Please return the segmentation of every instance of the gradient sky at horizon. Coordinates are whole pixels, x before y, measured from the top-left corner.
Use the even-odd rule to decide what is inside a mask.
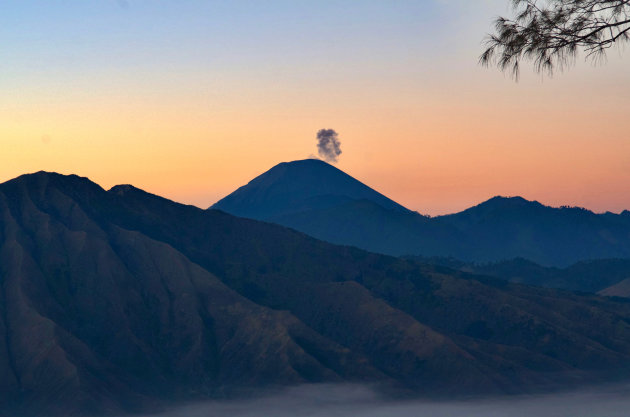
[[[0,182],[38,169],[87,176],[105,188],[125,182],[174,200],[206,207],[279,162],[306,158],[316,152],[316,130],[329,127],[339,131],[343,152],[336,166],[409,208],[433,215],[458,211],[496,195],[519,195],[551,205],[578,205],[600,212],[630,209],[630,55],[612,49],[605,64],[595,65],[578,60],[576,66],[549,79],[525,69],[518,83],[496,70],[477,66],[483,35],[490,30],[492,17],[509,12],[507,0],[341,1],[242,1],[130,0],[124,1],[28,0],[0,2]]]

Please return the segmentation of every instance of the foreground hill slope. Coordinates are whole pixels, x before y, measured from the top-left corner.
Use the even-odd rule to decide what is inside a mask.
[[[421,395],[522,392],[630,376],[630,304],[597,297],[523,286],[325,243],[285,228],[174,203],[129,186],[117,186],[108,192],[84,178],[42,172],[21,177],[0,186],[0,415],[33,414],[59,415],[149,410],[167,402],[205,398],[245,388],[315,382],[379,382]]]
[[[553,208],[518,197],[496,197],[460,213],[432,218],[405,209],[362,184],[360,192],[347,184],[361,184],[341,171],[321,161],[307,160],[279,164],[220,201],[212,207],[235,215],[273,222],[296,229],[319,239],[395,256],[411,255],[452,257],[470,262],[492,262],[522,257],[547,266],[566,266],[584,260],[603,258],[630,258],[630,212],[598,214],[579,208]]]

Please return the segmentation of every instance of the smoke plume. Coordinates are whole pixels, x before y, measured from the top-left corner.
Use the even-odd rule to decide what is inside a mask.
[[[340,143],[338,135],[336,131],[332,129],[322,129],[317,132],[318,152],[321,158],[328,162],[336,163],[340,154],[342,153],[340,146]]]

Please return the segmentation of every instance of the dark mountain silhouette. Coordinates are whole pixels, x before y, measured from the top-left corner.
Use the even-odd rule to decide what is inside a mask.
[[[523,284],[585,292],[598,293],[611,296],[630,297],[630,291],[624,291],[630,281],[630,259],[607,259],[582,261],[565,268],[545,267],[522,258],[485,264],[469,263],[450,258],[440,258],[408,257],[420,262],[443,266],[469,273],[480,274],[505,279],[511,282]]]
[[[279,223],[332,243],[356,246],[363,249],[396,256],[411,255],[452,257],[470,262],[493,262],[521,257],[546,266],[566,266],[584,260],[608,258],[630,258],[630,212],[597,214],[584,209],[571,207],[553,208],[518,197],[496,197],[462,212],[450,215],[430,218],[404,208],[354,180],[339,170],[321,161],[306,160],[280,164],[239,189],[211,207],[239,216]]]
[[[549,289],[535,288],[326,243],[287,228],[179,204],[125,185],[106,191],[85,178],[40,172],[20,177],[0,186],[0,415],[80,415],[156,409],[166,403],[207,398],[245,389],[312,382],[377,382],[420,395],[524,392],[630,376],[630,303]]]
[[[391,200],[326,162],[316,159],[307,159],[288,163],[280,163],[265,173],[257,177],[217,203],[214,207],[238,216],[259,219],[266,219],[279,217],[287,214],[314,209],[324,209],[355,200],[367,200],[387,209],[406,214],[407,209]]]
[[[566,266],[584,260],[611,258],[630,258],[630,216],[623,214],[619,215],[611,213],[597,214],[583,208],[573,207],[552,208],[535,201],[529,201],[519,197],[495,197],[486,202],[456,214],[435,218],[436,223],[455,227],[468,237],[472,243],[455,257],[470,261],[494,261],[522,257],[544,265],[557,266]]]

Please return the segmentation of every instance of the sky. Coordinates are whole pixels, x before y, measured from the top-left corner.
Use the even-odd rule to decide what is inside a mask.
[[[508,0],[267,1],[119,0],[8,0],[0,2],[0,183],[28,172],[43,170],[86,176],[106,188],[125,182],[171,199],[205,208],[279,162],[307,158],[316,152],[316,132],[324,127],[337,130],[342,144],[338,167],[410,209],[434,216],[459,211],[496,195],[521,196],[550,205],[578,205],[598,212],[630,209],[630,53],[612,49],[605,63],[594,65],[581,59],[569,70],[548,79],[525,68],[518,83],[496,69],[479,67],[477,60],[494,16],[509,14]]]

